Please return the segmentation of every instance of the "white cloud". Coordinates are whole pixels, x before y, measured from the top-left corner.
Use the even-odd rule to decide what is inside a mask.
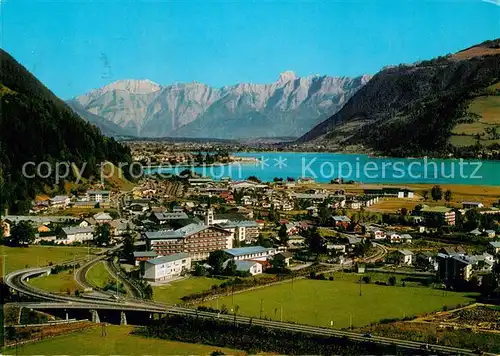
[[[500,0],[480,0],[483,2],[490,3],[495,5],[500,6]]]

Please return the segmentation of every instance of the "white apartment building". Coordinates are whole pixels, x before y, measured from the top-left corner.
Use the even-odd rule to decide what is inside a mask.
[[[150,281],[161,281],[170,279],[179,276],[185,272],[189,271],[191,268],[191,258],[188,253],[177,253],[170,255],[164,256],[145,261],[144,264],[144,268],[143,279]]]

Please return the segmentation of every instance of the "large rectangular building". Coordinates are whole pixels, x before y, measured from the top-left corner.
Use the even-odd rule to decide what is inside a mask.
[[[452,209],[447,207],[441,206],[435,206],[433,207],[425,206],[421,211],[422,216],[427,220],[425,221],[433,220],[449,225],[454,226],[456,218],[455,213]]]
[[[151,281],[161,281],[180,276],[191,269],[191,259],[188,253],[178,253],[174,254],[155,258],[144,262],[144,268],[143,279]]]
[[[222,250],[226,248],[228,240],[233,238],[231,233],[223,229],[211,226],[193,223],[173,231],[157,231],[144,233],[144,237],[150,249],[154,250],[159,256],[164,256],[176,253],[188,253],[193,260],[199,260],[207,258],[210,252],[218,250]]]

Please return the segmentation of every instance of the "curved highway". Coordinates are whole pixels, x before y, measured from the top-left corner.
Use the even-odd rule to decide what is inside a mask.
[[[34,288],[26,283],[26,279],[46,273],[50,270],[50,266],[45,268],[34,268],[21,270],[7,274],[5,282],[8,286],[20,293],[56,303],[29,303],[31,308],[59,308],[69,308],[110,309],[133,310],[146,312],[198,317],[223,320],[243,324],[259,325],[264,327],[287,330],[325,336],[346,337],[352,340],[378,343],[384,345],[393,345],[403,349],[431,351],[448,354],[469,355],[475,355],[473,351],[464,349],[439,345],[428,345],[424,343],[376,336],[367,337],[355,332],[332,329],[305,325],[258,319],[247,317],[201,311],[186,308],[164,305],[142,301],[134,301],[126,300],[121,302],[56,295]]]

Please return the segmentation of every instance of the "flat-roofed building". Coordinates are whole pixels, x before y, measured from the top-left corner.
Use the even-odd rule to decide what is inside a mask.
[[[462,208],[465,209],[474,209],[483,208],[484,206],[484,204],[480,202],[465,201],[463,202],[462,203]]]
[[[260,246],[252,246],[248,247],[245,247],[229,249],[223,251],[230,256],[234,261],[243,260],[266,261],[273,256],[278,252],[276,248],[267,248]]]

